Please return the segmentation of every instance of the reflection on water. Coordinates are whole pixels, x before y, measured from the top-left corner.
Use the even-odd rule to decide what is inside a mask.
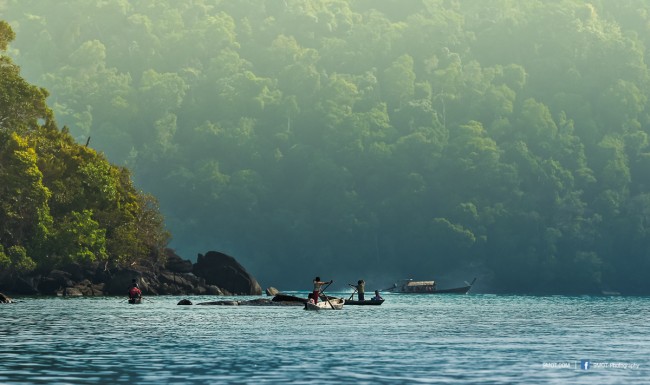
[[[18,304],[0,306],[0,384],[74,384],[78,383],[147,384],[176,383],[180,384],[321,382],[365,384],[426,383],[546,384],[642,383],[650,376],[650,299],[634,297],[548,297],[469,295],[420,295],[386,294],[383,306],[347,306],[341,311],[307,312],[298,307],[176,306],[181,297],[155,297],[141,305],[128,305],[118,298],[25,298]],[[591,370],[580,370],[580,359],[592,362]],[[214,297],[189,297],[194,302],[214,301]],[[637,364],[635,368],[617,366],[612,363]]]

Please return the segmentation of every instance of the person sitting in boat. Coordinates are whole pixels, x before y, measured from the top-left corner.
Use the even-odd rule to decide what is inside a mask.
[[[138,284],[135,279],[133,279],[132,284],[129,290],[129,299],[132,300],[141,299],[142,295],[142,292],[139,287]]]
[[[373,301],[380,301],[384,299],[380,296],[380,295],[378,290],[375,290],[375,296],[373,297],[372,298]]]
[[[313,299],[314,303],[318,303],[318,300],[321,293],[321,289],[322,285],[326,284],[330,284],[334,281],[333,280],[326,282],[321,281],[319,276],[317,276],[313,281],[313,290],[311,299]]]
[[[355,287],[358,293],[358,300],[360,301],[364,301],[365,299],[365,282],[362,278],[361,280],[358,280],[357,284]]]

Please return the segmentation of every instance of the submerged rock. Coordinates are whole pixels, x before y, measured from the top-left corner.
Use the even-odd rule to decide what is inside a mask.
[[[192,305],[192,302],[188,299],[183,299],[176,304],[178,305]]]
[[[0,303],[6,304],[10,303],[14,303],[12,299],[11,298],[7,296],[2,293],[0,293]]]
[[[289,301],[274,301],[270,299],[264,298],[260,298],[258,299],[247,300],[237,301],[228,300],[218,301],[214,301],[198,303],[195,305],[210,305],[233,306],[303,306],[303,304],[301,303]]]
[[[205,302],[198,303],[195,305],[220,305],[235,306],[239,305],[239,301],[225,300],[221,301],[217,301]]]

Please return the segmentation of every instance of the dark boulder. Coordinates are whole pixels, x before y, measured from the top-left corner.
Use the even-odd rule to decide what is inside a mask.
[[[31,295],[38,294],[37,286],[39,277],[35,276],[36,277],[19,277],[13,282],[13,286],[10,291],[16,294]]]
[[[136,270],[126,269],[115,271],[111,277],[105,283],[103,292],[106,294],[115,295],[127,295],[128,291],[131,286],[133,279],[136,279],[142,291],[147,293],[145,280],[141,278],[142,273]]]
[[[227,300],[222,300],[220,301],[214,301],[197,303],[196,305],[208,305],[237,306],[239,305],[239,301]]]
[[[2,293],[0,293],[0,303],[6,304],[11,303],[13,303],[13,300],[9,297],[5,295]]]
[[[254,277],[251,275],[232,257],[222,253],[214,251],[209,251],[205,255],[199,254],[197,261],[193,267],[193,272],[196,276],[204,278],[206,283],[210,285],[215,285],[224,290],[237,295],[260,295],[262,291],[260,286]]]
[[[166,249],[165,252],[167,259],[165,266],[166,269],[172,272],[177,273],[191,273],[193,269],[193,265],[191,261],[182,259],[181,257],[177,255],[174,251],[170,249]]]
[[[76,287],[67,287],[62,291],[62,295],[68,297],[80,297],[84,295],[80,288]]]
[[[218,286],[212,285],[207,285],[205,286],[206,290],[205,294],[212,295],[225,295],[225,294]]]
[[[52,270],[46,276],[42,277],[38,285],[38,291],[43,294],[50,295],[54,294],[58,291],[62,290],[63,288],[73,286],[73,282],[71,278],[71,274],[69,272],[60,270]]]
[[[192,305],[192,302],[188,299],[184,299],[180,300],[177,304],[178,305]]]
[[[69,278],[73,281],[77,282],[81,281],[85,279],[92,279],[93,281],[98,269],[98,264],[96,263],[78,264],[80,263],[69,263],[59,269],[69,274]]]

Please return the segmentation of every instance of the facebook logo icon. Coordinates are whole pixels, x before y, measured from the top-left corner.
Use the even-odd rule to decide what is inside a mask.
[[[589,370],[591,365],[591,364],[590,360],[582,359],[580,362],[580,366],[582,370]]]

